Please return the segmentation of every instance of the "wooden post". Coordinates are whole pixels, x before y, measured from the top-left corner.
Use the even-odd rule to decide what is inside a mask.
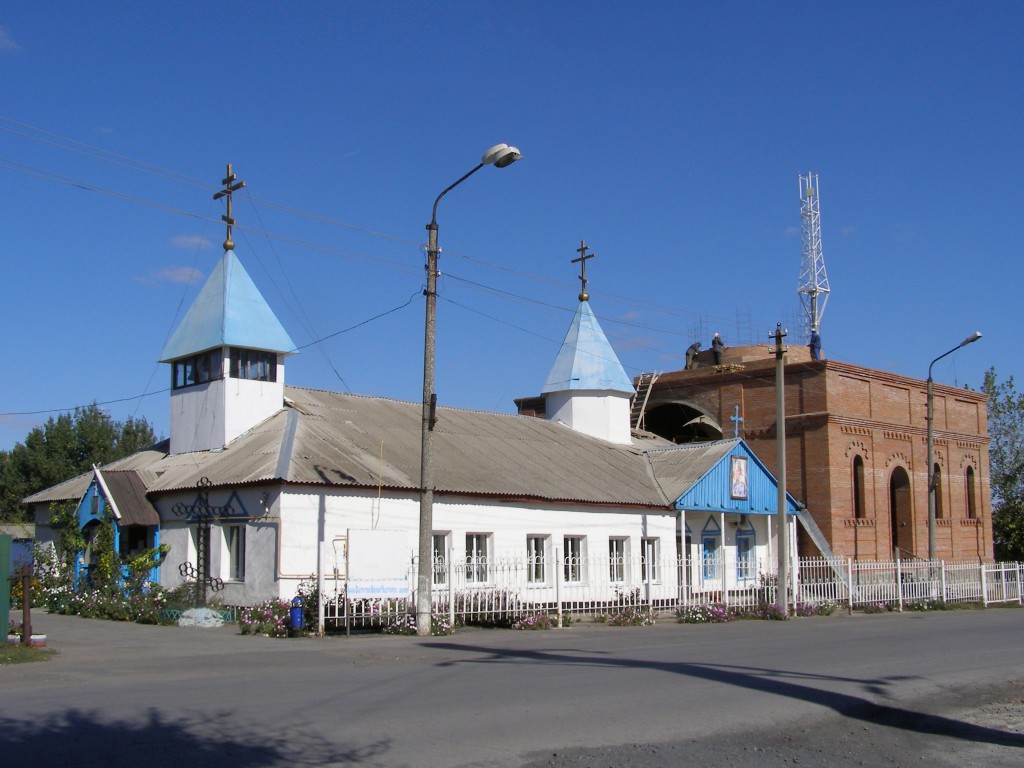
[[[26,563],[20,570],[20,575],[22,583],[22,608],[23,616],[21,642],[22,645],[26,646],[30,645],[32,632],[31,621],[31,592],[32,570]]]

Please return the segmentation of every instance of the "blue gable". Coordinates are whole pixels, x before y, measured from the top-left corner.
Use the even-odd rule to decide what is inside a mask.
[[[733,448],[717,462],[675,502],[675,508],[690,511],[700,511],[765,515],[777,513],[778,495],[778,485],[776,480],[751,450],[744,441],[739,440]],[[788,514],[797,514],[798,508],[796,500],[787,492],[786,510]]]

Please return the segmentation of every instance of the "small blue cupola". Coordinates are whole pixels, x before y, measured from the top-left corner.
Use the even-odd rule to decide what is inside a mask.
[[[584,270],[582,278],[584,289],[579,295],[580,303],[542,391],[547,419],[560,422],[578,431],[616,443],[627,444],[631,443],[630,402],[635,391],[630,380],[601,327],[589,304]],[[582,243],[580,260],[585,268],[585,259],[593,257],[586,253],[587,245]]]
[[[284,406],[284,358],[295,351],[294,343],[234,253],[231,237],[231,192],[244,186],[244,182],[232,183],[236,178],[229,167],[224,189],[214,197],[227,197],[228,214],[224,219],[228,224],[223,256],[203,286],[180,324],[165,345],[159,361],[172,365],[170,454],[225,448],[234,439],[276,413]]]

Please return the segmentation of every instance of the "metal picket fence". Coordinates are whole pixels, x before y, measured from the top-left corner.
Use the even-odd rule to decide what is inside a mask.
[[[484,624],[509,624],[518,619],[540,613],[556,616],[610,616],[624,611],[643,608],[665,613],[712,604],[745,611],[778,600],[775,563],[719,556],[686,560],[600,557],[545,558],[525,557],[435,563],[432,601],[435,615],[451,623]],[[828,605],[853,609],[902,610],[939,602],[1024,603],[1024,563],[983,564],[979,562],[906,560],[884,561],[856,561],[845,559],[802,558],[795,560],[788,595],[790,607]],[[324,583],[325,620],[329,626],[383,627],[408,618],[415,612],[415,598],[345,600],[345,580],[329,578]],[[409,584],[416,585],[416,565],[410,567]]]

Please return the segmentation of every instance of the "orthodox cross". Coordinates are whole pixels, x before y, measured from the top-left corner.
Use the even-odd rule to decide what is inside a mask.
[[[195,566],[186,561],[179,566],[179,573],[184,578],[194,580],[196,584],[195,607],[205,607],[208,588],[215,592],[223,589],[223,580],[209,575],[210,520],[229,516],[233,513],[230,504],[219,506],[209,504],[208,493],[212,483],[205,475],[200,479],[196,501],[190,505],[180,502],[174,505],[171,510],[175,516],[195,521],[197,525],[197,561]]]
[[[587,253],[588,247],[582,239],[580,248],[576,249],[581,255],[579,258],[573,259],[571,263],[581,263],[581,274],[579,279],[581,280],[581,291],[578,297],[580,301],[586,301],[590,298],[586,291],[588,281],[585,276],[585,263],[587,259],[595,258],[596,254],[592,253]]]
[[[226,215],[222,216],[222,220],[226,223],[226,238],[223,245],[225,251],[233,250],[234,244],[232,238],[232,228],[236,223],[232,216],[232,193],[244,187],[246,182],[242,181],[236,182],[237,177],[232,171],[232,164],[227,164],[227,176],[222,181],[224,189],[214,194],[213,199],[217,200],[223,197],[227,197],[226,204]]]
[[[740,409],[738,404],[735,407],[734,415],[730,417],[730,421],[734,422],[734,437],[738,437],[739,425],[745,420],[739,415]]]

